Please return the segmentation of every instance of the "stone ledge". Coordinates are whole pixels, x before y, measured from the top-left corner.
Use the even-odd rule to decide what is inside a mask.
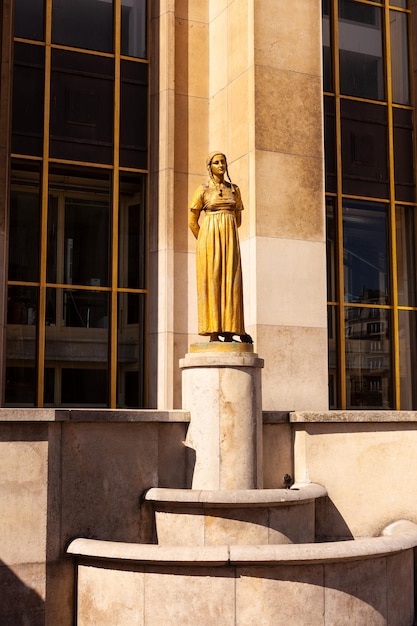
[[[0,422],[83,422],[99,422],[104,423],[125,422],[188,423],[190,420],[190,412],[181,410],[166,410],[168,411],[149,409],[145,410],[127,409],[56,409],[34,408],[0,408]]]
[[[151,488],[146,494],[144,499],[159,505],[179,505],[184,504],[201,508],[229,508],[232,504],[233,508],[254,507],[286,506],[303,502],[308,502],[327,495],[326,489],[318,484],[310,483],[294,485],[289,489],[261,489],[239,490],[201,490],[179,489]]]
[[[331,411],[297,411],[289,412],[289,419],[290,423],[338,423],[361,422],[365,423],[386,422],[417,422],[417,411],[369,410],[359,410],[355,411],[349,410],[333,410]]]
[[[74,556],[97,559],[125,561],[135,561],[139,565],[143,564],[164,565],[218,566],[229,565],[234,566],[251,565],[318,564],[364,560],[396,553],[417,547],[417,525],[407,520],[400,520],[386,527],[380,537],[326,543],[242,546],[235,545],[227,546],[160,546],[152,544],[140,544],[104,541],[80,538],[74,539],[67,548],[67,553]]]

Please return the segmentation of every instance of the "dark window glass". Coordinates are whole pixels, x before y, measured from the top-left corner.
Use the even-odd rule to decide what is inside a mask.
[[[405,109],[399,109],[393,108],[394,132],[394,164],[396,200],[413,202],[415,198],[414,179],[414,162],[413,139],[413,125],[412,112]]]
[[[416,211],[415,207],[400,206],[396,206],[397,267],[398,299],[399,306],[417,306],[417,287],[416,283],[417,269],[417,220]]]
[[[144,184],[143,177],[126,173],[120,173],[119,230],[119,287],[146,289],[146,215],[143,188]]]
[[[109,205],[108,201],[93,200],[88,198],[68,197],[65,200],[64,245],[64,283],[69,284],[100,286],[108,286],[109,282]]]
[[[382,25],[381,9],[350,0],[339,0],[339,50],[340,72],[340,88],[342,94],[380,100],[384,99],[384,69],[383,64]]]
[[[43,149],[44,88],[44,47],[16,42],[14,46],[13,104],[12,115],[12,152],[22,154],[41,156]]]
[[[39,281],[39,239],[40,217],[39,191],[36,187],[32,189],[17,188],[12,190],[10,196],[9,254],[9,280],[29,281],[34,282]]]
[[[329,408],[334,409],[339,406],[338,375],[338,362],[337,358],[338,352],[337,318],[338,308],[333,306],[328,306],[328,356],[329,378]]]
[[[323,91],[333,91],[332,68],[331,43],[330,0],[322,0],[322,30],[323,52]]]
[[[44,0],[15,0],[14,11],[14,35],[17,37],[36,40],[43,40],[44,36]]]
[[[346,307],[345,312],[346,375],[347,408],[384,409],[392,408],[393,400],[391,361],[391,344],[390,311],[379,308]]]
[[[121,53],[124,55],[141,58],[146,58],[146,0],[121,0]]]
[[[326,225],[327,259],[327,297],[328,301],[335,301],[337,297],[336,294],[336,255],[337,247],[336,243],[337,239],[336,216],[335,209],[335,199],[331,198],[326,198]]]
[[[407,0],[389,0],[389,4],[392,6],[394,6],[402,8],[407,8]]]
[[[341,104],[343,193],[362,196],[371,196],[379,198],[389,198],[389,192],[387,113],[386,106],[347,100],[342,100]]]
[[[113,60],[108,58],[59,50],[52,50],[51,98],[51,116],[50,149],[51,157],[92,162],[111,163],[113,158]]]
[[[111,0],[53,0],[52,9],[52,39],[53,43],[107,52],[113,52],[113,4]]]
[[[325,150],[325,175],[326,191],[335,193],[337,191],[336,164],[336,149],[335,108],[334,97],[324,96],[324,113],[325,117],[324,124]]]
[[[6,370],[5,401],[5,406],[16,406],[20,407],[26,405],[31,406],[35,406],[36,384],[36,371],[34,367],[28,366],[8,366]]]
[[[399,340],[400,362],[400,405],[402,410],[416,410],[417,406],[417,313],[414,311],[403,311],[399,310]]]
[[[107,370],[101,369],[69,368],[62,368],[62,404],[67,406],[82,405],[106,406],[108,402],[107,377]]]
[[[345,200],[343,204],[343,234],[344,256],[345,298],[346,302],[355,302],[383,304],[387,304],[389,299],[388,294],[389,283],[388,278],[387,235],[388,230],[387,221],[387,206],[382,204]]]
[[[391,54],[392,93],[393,102],[406,105],[410,103],[409,82],[408,45],[408,37],[407,14],[396,11],[390,11]]]
[[[143,169],[147,169],[147,82],[148,68],[146,64],[128,61],[121,61],[121,89],[120,112],[120,166]]]
[[[118,345],[117,349],[118,361],[118,406],[129,408],[144,407],[144,348],[145,326],[145,294],[120,293],[118,300],[119,315],[118,332]]]

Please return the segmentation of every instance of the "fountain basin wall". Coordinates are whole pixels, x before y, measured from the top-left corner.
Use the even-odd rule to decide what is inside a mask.
[[[194,626],[196,621],[205,626],[254,626],[319,626],[345,624],[360,626],[412,626],[414,618],[414,548],[417,544],[417,525],[407,521],[399,521],[387,527],[381,537],[323,544],[309,544],[270,546],[210,546],[184,547],[118,543],[76,538],[69,546],[68,553],[75,557],[77,574],[77,626],[101,625]]]
[[[309,484],[300,485],[289,489],[230,490],[221,491],[165,489],[157,488],[150,489],[145,496],[145,500],[152,503],[155,513],[157,540],[160,545],[204,545],[305,543],[315,541],[315,501],[327,495],[326,491],[321,485]]]

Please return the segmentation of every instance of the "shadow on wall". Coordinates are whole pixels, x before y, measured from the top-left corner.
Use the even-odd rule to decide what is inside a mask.
[[[6,626],[43,626],[45,623],[45,603],[38,593],[24,583],[4,562],[0,561],[0,624]]]
[[[338,541],[349,540],[354,538],[349,528],[341,514],[330,498],[327,496],[316,500],[316,542]]]

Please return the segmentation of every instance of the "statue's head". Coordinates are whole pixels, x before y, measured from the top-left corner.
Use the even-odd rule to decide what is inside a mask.
[[[210,178],[212,174],[212,170],[211,167],[213,159],[217,156],[222,156],[224,159],[226,163],[226,172],[227,170],[227,159],[225,155],[225,154],[220,151],[213,151],[207,156],[206,161],[206,166],[210,176]]]

